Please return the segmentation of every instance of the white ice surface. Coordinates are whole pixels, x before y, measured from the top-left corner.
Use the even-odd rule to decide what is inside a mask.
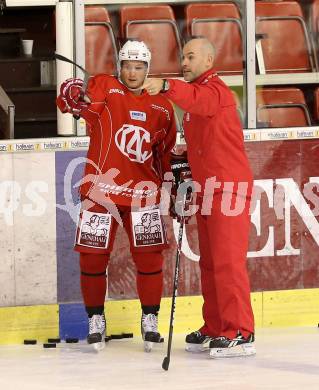
[[[319,390],[319,330],[314,324],[314,328],[261,329],[257,331],[256,338],[257,355],[253,357],[213,360],[208,357],[208,353],[191,354],[184,351],[184,335],[174,335],[170,367],[166,373],[161,367],[162,361],[166,353],[166,343],[162,344],[150,353],[144,353],[140,335],[135,335],[134,339],[114,340],[110,341],[102,352],[94,352],[85,343],[73,344],[61,344],[55,349],[44,349],[41,344],[33,346],[0,346],[0,390],[7,390],[151,390],[208,390],[213,389],[228,390],[280,390]]]

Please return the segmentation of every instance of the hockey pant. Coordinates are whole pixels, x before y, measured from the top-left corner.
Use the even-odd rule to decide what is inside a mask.
[[[120,212],[123,224],[130,240],[130,251],[137,270],[136,282],[138,295],[142,306],[160,306],[163,286],[163,276],[162,272],[163,260],[162,250],[167,246],[165,229],[158,210],[154,210],[132,213],[130,207],[117,206]],[[95,205],[88,211],[82,210],[78,226],[75,250],[80,253],[81,287],[84,303],[87,308],[94,308],[104,306],[107,284],[106,272],[112,251],[118,225],[117,221],[107,213],[105,209],[99,205]],[[147,240],[151,240],[154,244],[149,246]],[[148,230],[149,234],[143,231]],[[155,240],[158,244],[154,245]]]
[[[254,331],[254,320],[250,298],[250,288],[246,262],[250,223],[249,211],[250,199],[241,198],[244,210],[238,216],[227,216],[227,209],[221,205],[222,199],[222,192],[214,195],[210,215],[203,215],[197,212],[197,219],[200,255],[199,263],[201,274],[202,291],[204,302],[202,310],[204,325],[200,330],[203,334],[215,337],[222,336],[230,338],[236,337],[238,330],[245,338]],[[232,198],[231,201],[234,205],[236,194],[229,194]]]

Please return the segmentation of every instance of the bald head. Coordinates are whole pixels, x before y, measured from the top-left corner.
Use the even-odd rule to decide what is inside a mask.
[[[215,54],[215,50],[212,44],[205,38],[195,38],[186,43],[183,49],[183,56],[182,67],[185,81],[192,81],[213,67],[214,60]]]
[[[215,57],[215,49],[214,47],[208,39],[203,37],[199,37],[201,38],[195,38],[187,42],[188,43],[184,46],[191,45],[189,46],[197,48],[202,51],[203,54],[210,55],[214,57]]]

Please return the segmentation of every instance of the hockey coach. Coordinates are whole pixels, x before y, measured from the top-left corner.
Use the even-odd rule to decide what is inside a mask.
[[[249,209],[253,182],[252,174],[244,147],[243,133],[234,98],[231,91],[218,76],[213,67],[214,63],[215,49],[206,38],[195,38],[186,43],[183,49],[182,68],[185,81],[173,79],[147,79],[143,85],[151,96],[160,93],[175,103],[184,111],[183,124],[189,160],[193,179],[199,183],[201,190],[197,196],[199,209],[196,215],[200,253],[200,265],[202,291],[204,302],[202,311],[204,323],[200,329],[186,336],[186,351],[193,352],[209,351],[210,357],[248,356],[256,353],[254,343],[254,320],[250,298],[250,288],[246,261],[250,223]]]

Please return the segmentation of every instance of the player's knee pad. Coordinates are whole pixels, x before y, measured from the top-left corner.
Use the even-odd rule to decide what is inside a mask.
[[[133,254],[133,258],[137,268],[138,273],[142,275],[152,275],[157,274],[162,272],[163,261],[163,257],[162,252],[141,252]]]
[[[100,276],[105,275],[109,259],[109,255],[103,254],[80,253],[80,265],[81,273],[82,275],[91,276]]]

